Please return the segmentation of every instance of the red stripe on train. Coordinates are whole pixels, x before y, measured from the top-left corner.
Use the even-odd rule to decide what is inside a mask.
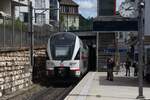
[[[80,68],[72,68],[69,70],[76,71],[80,71]]]

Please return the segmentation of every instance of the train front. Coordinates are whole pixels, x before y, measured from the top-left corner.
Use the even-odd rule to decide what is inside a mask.
[[[47,75],[50,77],[54,77],[52,76],[59,77],[66,77],[71,76],[71,77],[73,76],[78,77],[80,76],[79,59],[77,60],[75,60],[80,47],[79,48],[79,43],[77,43],[77,36],[71,33],[58,33],[54,35],[49,39],[47,51],[48,52],[49,60],[47,60]]]

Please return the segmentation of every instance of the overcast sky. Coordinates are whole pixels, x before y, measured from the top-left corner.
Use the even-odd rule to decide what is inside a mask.
[[[93,17],[97,16],[97,0],[74,0],[78,5],[79,3],[79,9],[80,15],[81,13],[84,17],[88,18],[89,17]],[[116,3],[117,7],[117,11],[118,9],[118,8],[122,1],[125,1],[123,0],[117,0],[117,5]]]

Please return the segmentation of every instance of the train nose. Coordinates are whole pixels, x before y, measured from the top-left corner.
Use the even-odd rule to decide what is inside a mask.
[[[54,71],[56,77],[65,77],[69,76],[70,72],[69,74],[70,70],[69,67],[57,67],[59,68],[55,68]]]

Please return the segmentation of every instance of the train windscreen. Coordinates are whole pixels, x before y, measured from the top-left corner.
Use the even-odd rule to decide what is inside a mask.
[[[76,36],[72,34],[65,33],[61,33],[61,34],[54,35],[52,38],[51,36],[50,45],[52,57],[54,60],[71,60],[73,54],[75,42]]]
[[[69,53],[69,46],[57,46],[55,47],[56,51],[55,53],[56,57],[62,56],[66,57]]]

